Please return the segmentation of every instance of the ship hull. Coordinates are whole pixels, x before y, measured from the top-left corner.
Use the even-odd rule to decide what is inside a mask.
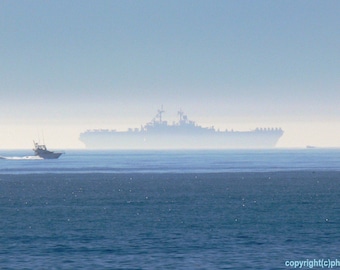
[[[146,132],[127,132],[105,131],[87,131],[80,134],[80,141],[82,141],[88,149],[250,149],[271,148],[275,147],[279,139],[283,135],[283,130],[255,130],[257,131],[239,132],[211,132],[208,134],[169,134],[165,133],[161,134],[154,134]]]
[[[39,153],[41,154],[35,154],[41,158],[46,159],[57,159],[63,154],[61,153],[51,153],[43,154]]]

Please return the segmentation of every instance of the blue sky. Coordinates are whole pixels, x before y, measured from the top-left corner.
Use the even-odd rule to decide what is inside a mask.
[[[157,108],[163,104],[168,120],[174,120],[177,111],[180,107],[194,120],[204,125],[212,125],[223,128],[250,129],[259,126],[281,126],[286,132],[280,146],[286,147],[313,144],[324,146],[340,146],[340,118],[338,102],[340,98],[340,17],[340,2],[335,0],[237,1],[185,0],[159,1],[76,1],[0,1],[0,89],[2,105],[1,130],[1,139],[4,143],[0,148],[15,147],[25,147],[37,133],[36,129],[43,129],[51,144],[57,147],[83,147],[77,140],[78,133],[85,129],[99,127],[123,129],[129,126],[138,127],[152,118]]]

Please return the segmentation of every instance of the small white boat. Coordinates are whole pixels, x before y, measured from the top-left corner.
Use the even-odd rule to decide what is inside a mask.
[[[39,144],[33,141],[34,143],[34,147],[33,151],[35,152],[35,155],[41,158],[46,159],[57,159],[64,153],[59,152],[55,152],[47,150],[46,146],[42,144]]]

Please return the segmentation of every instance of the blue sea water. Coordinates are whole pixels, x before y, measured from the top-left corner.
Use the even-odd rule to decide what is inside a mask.
[[[0,162],[0,269],[292,269],[291,261],[340,260],[340,149],[304,149],[303,150],[193,151],[69,151],[58,160],[42,160],[33,158],[24,151],[2,151]],[[310,263],[302,268],[310,269]]]

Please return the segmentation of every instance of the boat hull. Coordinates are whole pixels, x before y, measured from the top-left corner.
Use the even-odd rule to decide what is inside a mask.
[[[39,153],[41,154],[35,154],[41,158],[46,159],[57,159],[63,154],[61,153],[53,153],[43,154]]]

